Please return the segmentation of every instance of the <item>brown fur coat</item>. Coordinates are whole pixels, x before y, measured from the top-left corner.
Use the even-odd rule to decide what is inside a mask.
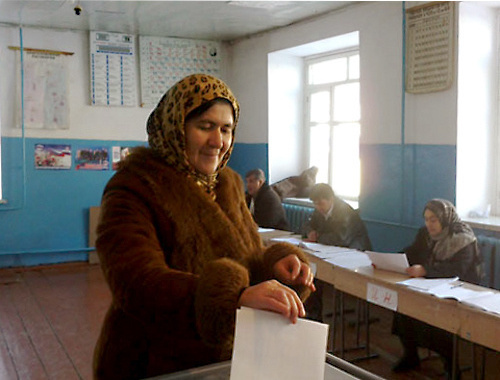
[[[148,148],[138,148],[125,162],[106,187],[103,197],[96,245],[104,274],[113,296],[94,354],[94,376],[98,379],[137,379],[181,370],[230,358],[234,330],[236,305],[241,291],[247,286],[272,278],[272,267],[275,262],[292,253],[307,261],[299,248],[282,243],[264,248],[244,199],[243,183],[239,175],[229,168],[222,169],[215,191],[217,195],[215,202],[192,181],[169,167]]]

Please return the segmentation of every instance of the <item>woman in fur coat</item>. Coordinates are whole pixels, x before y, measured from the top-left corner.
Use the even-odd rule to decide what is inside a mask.
[[[237,100],[224,82],[210,75],[196,74],[184,78],[168,90],[148,119],[147,126],[149,147],[136,148],[125,160],[104,190],[96,245],[104,275],[112,293],[112,302],[104,321],[94,354],[94,378],[99,379],[139,379],[182,370],[228,359],[231,355],[236,309],[245,306],[277,312],[294,322],[305,314],[302,302],[314,287],[312,274],[301,250],[284,242],[264,248],[245,201],[243,183],[238,174],[226,166],[232,150],[239,111]]]

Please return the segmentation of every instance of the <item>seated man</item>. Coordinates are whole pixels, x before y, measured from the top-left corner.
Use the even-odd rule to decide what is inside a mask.
[[[331,245],[355,249],[363,251],[373,249],[365,226],[357,211],[352,208],[351,206],[335,195],[333,189],[327,184],[321,183],[315,185],[311,190],[309,198],[313,201],[315,210],[308,221],[304,225],[302,229],[303,236],[306,240],[326,245]],[[315,280],[316,291],[310,296],[305,305],[308,318],[319,321],[323,321],[323,293],[332,291],[331,287],[319,280]]]
[[[358,213],[348,204],[341,199],[335,196],[334,192],[328,184],[317,184],[311,189],[310,198],[314,204],[315,210],[308,221],[303,227],[303,237],[310,241],[328,245],[332,245],[357,249],[362,251],[367,250],[371,250],[371,243],[366,228]]]
[[[285,212],[282,205],[281,200],[277,193],[267,184],[264,172],[260,169],[253,169],[246,173],[247,199],[247,203],[256,222],[260,227],[284,230],[288,229],[288,223],[286,219]]]

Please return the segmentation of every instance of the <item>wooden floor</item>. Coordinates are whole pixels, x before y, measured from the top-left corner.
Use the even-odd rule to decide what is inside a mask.
[[[102,320],[110,301],[110,293],[104,281],[99,265],[80,263],[46,267],[10,269],[0,270],[0,380],[21,379],[64,379],[92,379],[91,368],[92,352],[101,326]],[[377,352],[378,358],[358,361],[356,364],[387,379],[442,379],[442,367],[440,359],[433,355],[423,361],[418,370],[403,374],[393,374],[390,369],[401,354],[399,342],[390,332],[392,312],[372,305],[370,314],[377,319],[370,327],[372,352]],[[488,351],[486,355],[487,370],[485,379],[500,379],[500,365],[499,354]],[[355,329],[353,325],[346,327],[346,346],[354,346]],[[355,350],[346,354],[347,360],[364,354],[364,350]],[[473,379],[471,371],[463,372],[462,380]],[[462,355],[461,361],[466,364],[470,359],[470,355]],[[468,345],[461,343],[461,351],[468,352]],[[423,351],[421,356],[426,356],[427,352]]]
[[[110,294],[102,276],[99,266],[79,264],[40,268],[32,270],[1,270],[0,275],[0,379],[62,379],[92,379],[91,364],[92,353],[104,314],[110,301]]]

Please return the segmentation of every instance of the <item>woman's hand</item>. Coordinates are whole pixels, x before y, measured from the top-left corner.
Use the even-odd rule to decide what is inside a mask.
[[[307,240],[311,242],[317,242],[319,236],[318,235],[317,231],[313,230],[307,234]]]
[[[308,264],[303,262],[294,254],[290,254],[275,263],[273,267],[274,275],[278,280],[287,285],[304,285],[311,289],[311,291],[315,291],[316,289],[314,285],[314,276]]]
[[[406,269],[407,274],[412,277],[425,277],[426,273],[426,272],[425,268],[421,265],[416,264],[418,265],[413,265]]]
[[[238,307],[243,306],[275,312],[280,314],[289,319],[293,323],[297,322],[298,317],[305,317],[305,309],[297,293],[292,289],[275,280],[269,280],[247,288],[242,293],[238,302]]]

